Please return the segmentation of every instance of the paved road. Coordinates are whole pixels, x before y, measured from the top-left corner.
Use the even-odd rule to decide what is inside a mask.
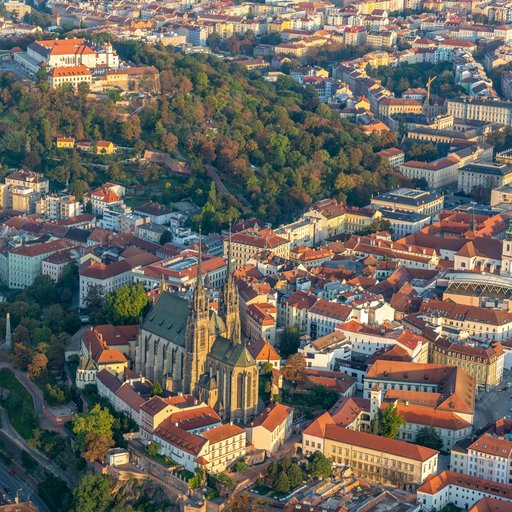
[[[502,384],[497,388],[490,392],[480,394],[475,404],[475,410],[474,431],[478,430],[495,421],[505,416],[512,417],[512,387],[506,391],[500,391],[508,382],[512,383],[512,371],[505,370]]]
[[[10,499],[13,503],[17,491],[20,501],[32,501],[38,508],[40,512],[51,512],[44,502],[27,483],[18,476],[10,476],[8,468],[1,464],[0,465],[0,495],[4,495]],[[10,492],[6,494],[6,488]]]

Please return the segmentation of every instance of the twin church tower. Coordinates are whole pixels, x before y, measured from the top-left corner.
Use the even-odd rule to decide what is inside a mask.
[[[136,347],[135,370],[151,380],[160,382],[170,391],[190,394],[214,408],[224,420],[245,422],[257,415],[258,393],[258,367],[241,338],[238,293],[233,274],[231,241],[228,247],[227,275],[223,286],[218,312],[210,308],[202,274],[202,250],[199,242],[196,284],[192,302],[176,294],[162,290],[156,302],[144,320]]]

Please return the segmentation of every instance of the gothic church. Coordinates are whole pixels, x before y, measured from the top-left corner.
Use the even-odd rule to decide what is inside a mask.
[[[135,369],[151,380],[161,382],[169,391],[188,393],[212,406],[225,421],[246,422],[256,416],[258,400],[258,366],[241,339],[238,294],[233,275],[231,247],[229,242],[227,272],[218,313],[209,308],[206,291],[203,283],[201,246],[199,249],[197,279],[192,302],[176,294],[162,291],[153,307],[143,321],[136,349]]]

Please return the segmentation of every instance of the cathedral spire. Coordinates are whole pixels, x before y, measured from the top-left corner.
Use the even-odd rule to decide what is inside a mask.
[[[196,285],[196,289],[198,290],[203,287],[202,276],[202,242],[201,227],[199,227],[199,234],[198,255],[197,276]]]
[[[226,279],[223,286],[222,294],[221,313],[224,318],[226,327],[226,336],[235,343],[240,343],[240,323],[239,316],[238,293],[235,281],[233,274],[234,270],[232,263],[233,258],[232,253],[232,248],[231,227],[230,225],[229,232],[227,254],[227,260]]]
[[[194,308],[197,314],[202,311],[207,310],[206,291],[203,285],[202,266],[202,243],[201,228],[199,228],[199,239],[198,256],[197,269],[196,286],[194,292]]]

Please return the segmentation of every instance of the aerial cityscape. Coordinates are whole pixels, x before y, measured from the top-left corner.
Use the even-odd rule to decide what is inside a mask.
[[[512,3],[504,0],[310,0],[0,0],[0,512],[512,512]]]

